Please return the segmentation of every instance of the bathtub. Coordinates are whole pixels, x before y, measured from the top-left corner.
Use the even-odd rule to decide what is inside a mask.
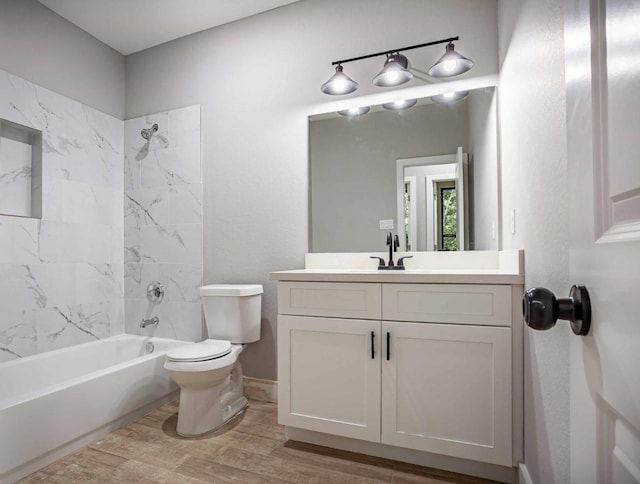
[[[122,335],[11,361],[0,364],[0,483],[9,483],[27,475],[76,450],[149,412],[177,395],[178,387],[170,380],[163,367],[166,350],[186,343],[175,340],[128,335]]]

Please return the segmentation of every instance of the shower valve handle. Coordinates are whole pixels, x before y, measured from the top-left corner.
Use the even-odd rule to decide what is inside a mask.
[[[163,300],[165,293],[164,289],[161,283],[157,281],[153,281],[155,282],[150,283],[147,289],[147,298],[151,303],[155,304],[159,304]]]

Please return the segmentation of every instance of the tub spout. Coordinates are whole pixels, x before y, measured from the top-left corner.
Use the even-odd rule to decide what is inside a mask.
[[[159,322],[159,318],[156,316],[154,317],[149,319],[145,319],[143,318],[140,325],[141,328],[144,328],[150,325],[155,326],[157,326]]]

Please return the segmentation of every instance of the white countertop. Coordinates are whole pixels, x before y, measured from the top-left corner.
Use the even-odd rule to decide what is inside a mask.
[[[403,271],[393,270],[375,270],[375,262],[368,257],[377,254],[306,254],[306,269],[279,271],[270,273],[270,279],[280,281],[352,282],[422,283],[505,284],[524,284],[524,253],[520,249],[511,251],[490,251],[459,253],[414,253],[414,259],[406,259],[407,269]]]
[[[524,284],[524,275],[497,272],[493,270],[442,270],[430,271],[416,270],[394,271],[379,271],[327,269],[303,269],[297,270],[270,272],[270,279],[281,281],[347,282],[376,282],[399,283],[446,283],[469,284]]]

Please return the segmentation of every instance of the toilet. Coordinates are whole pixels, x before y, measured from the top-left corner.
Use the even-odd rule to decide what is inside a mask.
[[[180,386],[180,396],[177,429],[179,435],[187,437],[198,436],[215,430],[243,409],[248,402],[243,393],[242,369],[238,357],[246,344],[260,340],[261,310],[261,300],[263,289],[261,285],[204,285],[200,290],[208,336],[210,338],[200,342],[181,346],[168,352],[164,367],[173,381]]]

